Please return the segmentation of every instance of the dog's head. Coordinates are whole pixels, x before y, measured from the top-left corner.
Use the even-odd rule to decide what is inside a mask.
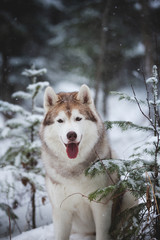
[[[84,157],[91,151],[98,140],[99,136],[98,129],[98,123],[100,120],[94,106],[93,100],[91,96],[90,89],[85,85],[81,85],[79,92],[63,93],[58,93],[57,95],[51,87],[47,87],[45,91],[44,100],[45,117],[43,123],[43,136],[44,140],[47,145],[57,156],[70,159],[75,159],[79,157]]]

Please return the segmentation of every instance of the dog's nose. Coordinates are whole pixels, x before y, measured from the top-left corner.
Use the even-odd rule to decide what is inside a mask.
[[[72,131],[71,131],[67,133],[67,136],[68,140],[73,141],[75,141],[77,137],[77,136],[76,132]]]

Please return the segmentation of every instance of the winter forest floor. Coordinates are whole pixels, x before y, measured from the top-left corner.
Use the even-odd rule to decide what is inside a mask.
[[[27,232],[25,232],[26,227],[26,223],[24,221],[25,217],[23,213],[27,206],[27,203],[16,210],[15,211],[19,218],[17,221],[17,223],[23,233],[21,235],[16,229],[12,237],[13,240],[26,240],[30,239],[35,240],[39,239],[40,240],[54,240],[54,229],[52,223],[51,208],[48,199],[46,205],[39,204],[39,208],[37,205],[37,218],[36,220],[38,228]],[[136,144],[140,144],[142,140],[142,142],[147,138],[146,134],[142,135],[142,133],[136,132],[132,130],[123,132],[117,127],[112,128],[114,129],[108,131],[108,135],[112,147],[115,151],[120,159],[127,159],[133,152],[134,147],[135,148]],[[120,120],[131,121],[136,124],[145,124],[145,119],[139,110],[137,105],[133,103],[129,103],[125,101],[118,101],[118,97],[114,96],[109,96],[107,104],[108,108],[107,110],[108,114],[107,120],[119,121]],[[0,212],[0,216],[1,220],[4,217],[4,220],[2,226],[0,224],[0,229],[2,229],[4,225],[8,226],[8,219],[4,216]],[[128,93],[133,96],[131,89],[122,89],[121,92]],[[139,90],[137,92],[137,96],[143,99],[143,91]],[[79,240],[83,237],[75,235],[70,238],[73,240]],[[1,240],[9,240],[10,236],[6,237],[0,237]],[[101,101],[99,101],[99,111],[101,114]],[[3,173],[0,173],[0,178],[3,178]],[[88,238],[82,238],[86,240],[90,238]],[[3,146],[0,147],[3,148]]]

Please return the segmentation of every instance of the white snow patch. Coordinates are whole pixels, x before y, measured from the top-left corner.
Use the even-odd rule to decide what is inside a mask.
[[[160,1],[158,0],[152,0],[154,1],[149,1],[150,6],[153,8],[160,8]]]
[[[147,79],[146,82],[147,83],[158,83],[158,79],[155,77],[151,77]]]
[[[54,239],[53,224],[49,224],[51,225],[41,227],[27,232],[25,232],[16,237],[13,238],[13,240],[30,240],[28,239],[33,240],[52,240]]]
[[[31,84],[26,88],[30,91],[34,91],[38,88],[40,88],[40,90],[41,90],[47,87],[48,85],[49,87],[49,83],[47,82],[36,82],[38,83]]]
[[[134,57],[142,55],[146,54],[145,53],[145,47],[143,43],[140,42],[138,43],[131,49],[125,51],[125,55],[128,57]]]
[[[53,224],[49,224],[51,225],[41,227],[30,231],[28,232],[23,233],[16,237],[12,238],[14,240],[53,240],[55,239],[54,232]],[[72,234],[70,238],[70,240],[95,240],[95,237],[86,236],[78,234]]]
[[[58,83],[55,87],[53,87],[56,92],[66,92],[79,91],[80,85],[77,84],[72,82],[66,81],[68,82],[62,82]]]
[[[18,113],[18,112],[22,113],[27,116],[28,114],[29,116],[29,112],[24,110],[23,108],[17,105],[13,104],[3,101],[0,100],[0,111],[3,112],[11,112]]]
[[[14,93],[13,92],[12,97],[15,98],[28,99],[30,99],[32,97],[31,94],[21,91],[19,91]]]
[[[37,70],[35,69],[25,69],[22,73],[22,75],[29,77],[41,76],[42,75],[46,73],[47,71],[47,69],[45,68]]]
[[[66,10],[65,9],[64,5],[63,5],[61,0],[44,0],[46,1],[42,0],[37,0],[46,6],[47,5],[51,6],[49,5],[51,5],[58,9],[58,10],[62,11]]]
[[[137,3],[134,4],[134,8],[139,11],[142,9],[142,5],[141,4],[137,2]]]

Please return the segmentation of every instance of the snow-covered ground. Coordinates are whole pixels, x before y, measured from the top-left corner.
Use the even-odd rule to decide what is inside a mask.
[[[51,213],[52,211],[48,200],[46,205],[40,204],[37,208],[38,215],[37,216],[37,224],[38,228],[21,234],[17,230],[12,236],[12,240],[31,240],[29,239],[35,240],[39,239],[40,240],[54,240],[54,228],[52,222]],[[133,131],[122,132],[119,128],[116,127],[108,131],[108,135],[112,146],[119,158],[124,159],[128,159],[129,155],[133,152],[134,147],[139,144],[145,140],[147,136],[142,134],[141,132],[137,132]],[[131,121],[137,124],[145,124],[145,118],[140,112],[136,104],[132,103],[129,103],[125,101],[118,101],[118,98],[115,96],[110,96],[107,103],[108,107],[108,119],[106,120],[111,120],[115,121],[122,120]],[[27,207],[27,198],[26,203],[16,210],[15,211],[19,218],[17,222],[21,230],[25,232],[25,214]],[[76,240],[85,239],[85,240],[89,239],[82,236],[72,235],[71,239]],[[78,87],[75,85],[69,85],[69,91],[78,90]],[[138,90],[137,95],[144,98],[143,91]],[[56,87],[56,90],[66,90],[66,86],[64,89],[61,89],[62,83],[61,85]],[[4,217],[4,224],[8,227],[8,219]],[[127,93],[132,91],[128,89],[123,89],[122,91]],[[1,240],[9,240],[10,236],[3,238],[0,237]],[[5,216],[1,215],[1,219]]]
[[[42,227],[26,232],[25,232],[16,237],[13,238],[13,240],[54,240],[54,231],[53,224],[49,224],[51,225],[43,226]],[[87,236],[83,237],[85,236],[77,234],[72,234],[70,238],[70,240],[95,240],[95,237],[90,238],[92,237]]]

